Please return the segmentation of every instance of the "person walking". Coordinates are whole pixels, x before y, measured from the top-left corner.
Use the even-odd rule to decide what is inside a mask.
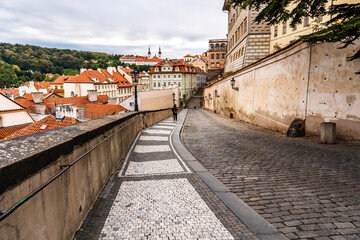
[[[177,115],[178,109],[176,105],[175,103],[172,109],[174,121],[177,122]]]

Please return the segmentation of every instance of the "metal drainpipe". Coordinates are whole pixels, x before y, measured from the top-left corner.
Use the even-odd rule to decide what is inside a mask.
[[[312,50],[312,45],[310,45],[309,61],[308,74],[307,89],[306,96],[305,109],[304,120],[306,120],[308,106],[309,90],[310,75],[311,67]]]

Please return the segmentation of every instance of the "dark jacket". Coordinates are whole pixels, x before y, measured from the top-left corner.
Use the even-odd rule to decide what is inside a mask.
[[[178,109],[175,105],[172,109],[173,114],[177,113]]]

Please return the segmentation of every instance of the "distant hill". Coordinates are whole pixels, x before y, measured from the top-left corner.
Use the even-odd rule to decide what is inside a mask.
[[[66,74],[78,74],[81,67],[94,69],[101,68],[105,68],[108,66],[119,66],[120,62],[119,59],[122,55],[85,51],[81,51],[66,49],[48,48],[30,45],[13,44],[5,43],[0,43],[0,88],[18,86],[23,82],[32,80],[36,81],[51,80],[44,74],[49,73],[61,75]]]

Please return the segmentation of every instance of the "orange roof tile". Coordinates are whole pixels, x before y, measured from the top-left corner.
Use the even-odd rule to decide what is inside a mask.
[[[25,98],[27,99],[25,100],[31,100],[32,102],[33,98],[33,97],[31,93],[27,93],[22,96]]]
[[[117,114],[120,112],[126,111],[127,110],[123,107],[119,105],[114,105],[92,104],[86,104],[85,107],[85,118],[89,119],[93,119],[102,118],[108,116]]]
[[[12,139],[20,137],[37,133],[47,131],[49,130],[58,128],[63,127],[74,124],[79,123],[80,121],[74,118],[70,118],[66,117],[61,121],[56,121],[56,118],[52,116],[49,116],[37,122],[31,124],[22,129],[7,137],[1,140],[3,140],[3,141]]]
[[[107,78],[106,76],[98,71],[94,70],[86,70],[79,75],[65,81],[67,82],[64,83],[93,83],[96,81],[94,80],[102,82],[106,80]]]
[[[20,130],[24,128],[30,124],[27,124],[25,125],[13,127],[5,128],[0,129],[0,139],[4,138],[11,135]]]
[[[101,69],[101,72],[108,78],[112,78],[113,76],[105,69]]]
[[[48,82],[34,82],[34,85],[37,90],[44,89],[50,89],[50,84],[52,83]],[[30,82],[25,82],[25,85],[30,85]]]
[[[115,72],[114,75],[114,82],[118,84],[116,85],[119,87],[131,87],[133,86],[123,75],[118,72]]]
[[[133,70],[134,69],[122,67],[121,70],[130,75],[130,74]]]
[[[5,89],[0,89],[0,93],[4,94],[4,95],[8,93],[13,94],[11,95],[15,96],[19,95],[19,89],[7,88]]]
[[[77,76],[61,76],[57,77],[53,82],[52,80],[51,84],[62,84],[68,80],[73,79]]]

